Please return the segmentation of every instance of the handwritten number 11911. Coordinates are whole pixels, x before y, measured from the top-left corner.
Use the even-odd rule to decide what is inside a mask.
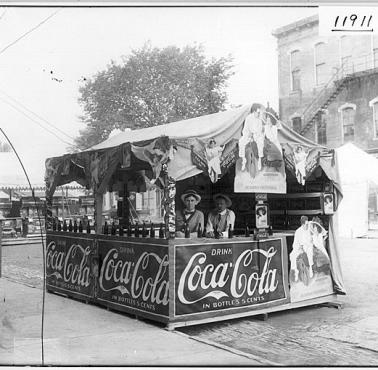
[[[345,18],[340,18],[340,16],[337,16],[335,20],[335,25],[334,23],[335,29],[338,25],[339,21],[342,22],[342,27],[344,27],[349,24],[349,20],[353,28],[356,24],[356,27],[361,26],[359,27],[364,27],[364,25],[368,28],[372,19],[372,15],[370,15],[366,24],[365,23],[367,16],[363,16],[363,18],[360,24],[359,25],[358,18],[362,17],[359,17],[355,14],[351,14],[348,18],[348,16],[343,17]]]

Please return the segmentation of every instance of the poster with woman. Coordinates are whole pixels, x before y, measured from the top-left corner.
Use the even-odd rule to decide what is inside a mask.
[[[256,228],[260,229],[261,228],[268,228],[268,216],[267,205],[259,204],[257,204],[256,207],[256,213],[255,211],[256,217]]]
[[[333,293],[333,288],[330,267],[330,259],[326,247],[326,243],[328,235],[319,217],[314,217],[310,222],[306,216],[301,216],[301,225],[295,232],[292,250],[289,256],[290,260],[290,290],[291,302],[296,302],[318,297],[328,295]]]
[[[324,204],[323,202],[324,210],[324,214],[333,214],[334,212],[334,207],[333,194],[325,194],[324,197]]]

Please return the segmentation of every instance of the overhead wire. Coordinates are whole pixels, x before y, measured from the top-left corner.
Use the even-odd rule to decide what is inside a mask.
[[[26,113],[20,109],[15,105],[5,99],[1,97],[0,96],[0,100],[7,104],[23,115],[36,124],[46,131],[53,135],[54,136],[59,140],[64,143],[70,146],[75,146],[72,142],[68,142],[60,137],[56,133],[42,125],[42,124]]]
[[[42,291],[43,291],[42,301],[41,328],[41,358],[42,366],[44,366],[44,320],[45,306],[46,284],[46,267],[45,250],[45,246],[43,232],[41,226],[40,231],[42,247],[43,271],[43,287]],[[37,211],[37,215],[40,225],[42,225],[40,211],[35,195],[34,189],[31,184],[29,177],[21,159],[11,141],[2,128],[0,126],[0,130],[8,142],[16,156],[21,166],[27,180],[29,187],[31,191],[35,207]]]
[[[11,100],[21,107],[35,116],[39,119],[44,122],[49,126],[55,129],[70,139],[74,141],[74,137],[73,137],[69,135],[58,127],[53,124],[33,111],[14,98],[12,97],[7,93],[4,90],[0,89],[0,92],[4,95],[9,99]]]
[[[41,26],[45,23],[50,19],[56,15],[61,9],[59,9],[53,13],[46,18],[41,22],[35,26],[30,29],[15,40],[0,50],[0,55],[3,53],[12,46],[16,44],[19,41],[28,35]]]

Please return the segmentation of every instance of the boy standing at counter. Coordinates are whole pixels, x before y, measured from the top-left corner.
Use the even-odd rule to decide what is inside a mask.
[[[176,213],[176,237],[184,237],[186,225],[188,226],[190,233],[195,233],[198,231],[198,227],[201,226],[201,230],[205,229],[204,228],[204,217],[203,213],[195,208],[197,204],[201,201],[201,196],[194,190],[188,190],[181,195],[181,199],[185,206],[184,210],[178,210]]]
[[[206,227],[206,236],[209,237],[217,237],[215,236],[227,237],[227,232],[231,224],[231,230],[233,230],[235,221],[235,215],[233,211],[228,208],[233,204],[230,198],[224,194],[218,194],[214,195],[213,199],[215,203],[216,207],[214,210],[209,213],[208,220]]]

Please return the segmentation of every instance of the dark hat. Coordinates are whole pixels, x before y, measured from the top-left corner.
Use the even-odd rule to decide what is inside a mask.
[[[182,202],[185,202],[185,200],[188,196],[192,196],[197,199],[197,204],[201,201],[201,197],[195,190],[191,189],[190,189],[186,191],[181,195],[181,198]]]
[[[264,212],[261,214],[265,215],[266,213],[266,207],[263,207],[261,206],[256,209],[256,214],[259,214],[259,211],[261,210]]]
[[[232,201],[231,200],[227,195],[220,193],[213,195],[213,200],[216,201],[216,199],[221,198],[225,200],[226,202],[226,207],[230,207],[232,205]]]

